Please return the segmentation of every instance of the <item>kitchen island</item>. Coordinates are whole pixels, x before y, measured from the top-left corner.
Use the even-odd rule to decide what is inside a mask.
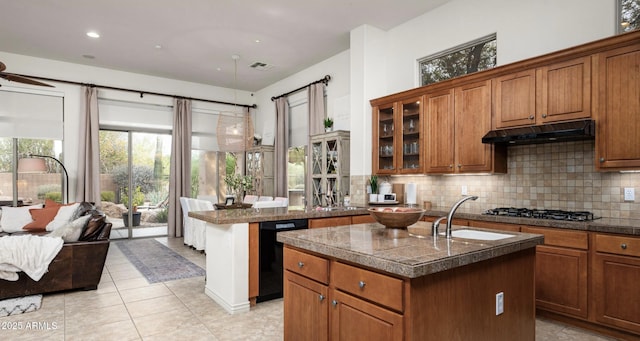
[[[251,305],[256,303],[259,276],[258,263],[258,224],[263,222],[302,219],[318,220],[323,219],[338,219],[342,221],[350,217],[369,216],[365,208],[352,207],[350,208],[338,208],[328,211],[280,208],[244,209],[203,211],[188,212],[190,217],[206,222],[206,276],[205,293],[231,314],[248,311]]]
[[[285,270],[285,340],[310,339],[350,340],[354,338],[372,340],[437,340],[502,339],[535,340],[535,311],[534,280],[535,246],[543,242],[543,237],[539,235],[513,232],[509,238],[497,240],[477,240],[457,238],[431,237],[431,224],[419,222],[405,230],[386,229],[378,224],[362,224],[278,233],[278,240],[285,244],[284,266]],[[496,311],[498,303],[502,305],[502,312]]]

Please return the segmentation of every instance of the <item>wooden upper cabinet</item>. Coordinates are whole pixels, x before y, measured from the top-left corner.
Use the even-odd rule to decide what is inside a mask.
[[[517,126],[538,125],[552,122],[573,120],[591,117],[591,55],[567,61],[561,62],[538,68],[514,73],[495,78],[493,82],[494,98],[494,118],[493,125],[494,129],[498,129]]]
[[[455,149],[456,171],[460,173],[471,172],[507,172],[506,151],[503,146],[495,146],[481,143],[482,138],[491,128],[491,109],[492,105],[491,90],[491,80],[461,86],[455,89]]]
[[[495,78],[493,81],[493,88],[494,104],[493,125],[494,129],[498,129],[516,126],[530,125],[535,123],[535,70],[528,70]]]
[[[537,69],[537,84],[536,124],[541,124],[558,121],[587,118],[591,117],[591,56],[576,59],[543,67]]]
[[[431,173],[497,172],[506,172],[506,154],[502,153],[495,159],[494,152],[497,147],[500,151],[505,148],[482,143],[481,139],[491,128],[491,80],[459,86],[452,89],[425,95],[425,108],[426,156],[425,166],[426,172]]]
[[[373,153],[372,157],[373,167],[373,174],[415,174],[423,172],[423,127],[422,96],[402,100],[373,107]]]
[[[640,168],[640,141],[638,134],[640,127],[640,43],[629,46],[612,50],[595,55],[596,75],[597,92],[595,96],[597,105],[596,144],[596,170],[613,170],[636,169]]]
[[[455,122],[454,105],[454,90],[451,89],[443,91],[425,95],[425,117],[426,149],[425,168],[427,173],[452,173],[455,171],[454,166],[454,126]]]

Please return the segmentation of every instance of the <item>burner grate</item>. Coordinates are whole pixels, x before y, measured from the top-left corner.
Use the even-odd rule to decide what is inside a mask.
[[[592,213],[587,211],[570,211],[558,210],[536,209],[505,207],[500,207],[487,210],[482,214],[489,215],[520,217],[543,219],[571,221],[591,221],[596,219]]]

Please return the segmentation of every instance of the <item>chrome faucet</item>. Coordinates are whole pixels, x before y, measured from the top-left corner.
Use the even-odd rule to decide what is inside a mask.
[[[465,196],[460,200],[453,205],[449,212],[447,216],[441,217],[434,221],[432,225],[432,235],[435,239],[438,234],[438,228],[440,223],[443,219],[447,219],[446,226],[446,238],[449,239],[451,238],[451,228],[452,224],[453,216],[455,212],[462,203],[468,200],[474,200],[478,199],[478,196]]]

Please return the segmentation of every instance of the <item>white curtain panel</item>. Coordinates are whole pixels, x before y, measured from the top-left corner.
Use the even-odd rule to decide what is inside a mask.
[[[191,100],[180,98],[174,100],[174,111],[172,135],[172,142],[170,166],[169,209],[169,224],[168,236],[177,237],[181,237],[183,233],[182,227],[183,219],[180,202],[180,197],[191,197],[191,141],[192,121]]]
[[[99,142],[99,124],[98,101],[98,92],[97,88],[90,86],[81,86],[82,95],[82,107],[84,111],[80,118],[80,124],[78,152],[78,173],[76,197],[75,201],[81,201],[94,202],[97,207],[101,207],[100,184],[100,165]]]
[[[287,196],[288,192],[287,183],[287,167],[288,141],[289,121],[288,123],[289,112],[288,114],[289,108],[287,97],[281,97],[275,100],[276,110],[276,131],[274,153],[275,162],[274,169],[276,175],[275,180],[275,196]]]

